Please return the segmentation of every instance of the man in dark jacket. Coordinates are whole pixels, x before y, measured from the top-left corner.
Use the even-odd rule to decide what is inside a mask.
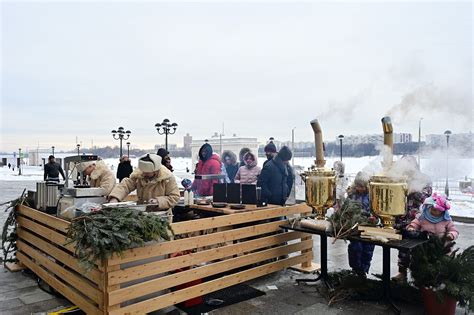
[[[60,164],[55,161],[55,157],[51,154],[48,158],[48,162],[44,166],[44,180],[47,181],[53,181],[58,182],[60,181],[59,176],[60,173],[62,177],[64,181],[65,180],[65,176],[62,168]]]
[[[292,156],[292,152],[287,146],[283,146],[274,158],[266,163],[259,176],[257,183],[257,187],[261,187],[261,199],[268,204],[284,205],[292,189],[294,177],[293,176],[293,171],[289,163]]]
[[[128,156],[124,155],[122,157],[117,169],[117,177],[119,180],[120,183],[124,178],[128,178],[133,171],[133,166],[132,168],[131,163]]]
[[[174,170],[171,164],[171,159],[167,150],[163,148],[159,148],[157,152],[157,155],[161,156],[162,160],[162,165],[163,165],[169,170],[172,172],[174,171]]]
[[[264,148],[265,155],[267,159],[263,164],[263,167],[265,167],[265,165],[277,155],[277,149],[273,141],[270,141]]]

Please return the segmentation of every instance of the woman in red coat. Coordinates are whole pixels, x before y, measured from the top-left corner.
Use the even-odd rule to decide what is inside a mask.
[[[221,174],[221,162],[219,157],[217,154],[213,154],[213,150],[211,146],[207,142],[199,149],[199,161],[196,170],[195,175],[210,175]],[[213,184],[218,183],[218,179],[208,180],[197,179],[193,182],[192,189],[197,195],[204,196],[213,196]]]

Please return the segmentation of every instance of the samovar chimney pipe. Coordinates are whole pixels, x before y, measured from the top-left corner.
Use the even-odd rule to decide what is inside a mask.
[[[388,147],[390,150],[389,154],[384,155],[384,168],[389,169],[393,161],[393,129],[391,121],[391,118],[388,116],[386,116],[381,119],[383,128],[384,136],[384,145]]]
[[[316,158],[315,163],[316,163],[316,167],[324,167],[326,162],[324,158],[324,148],[323,144],[322,131],[321,127],[317,119],[313,119],[310,123],[314,133],[315,143]]]

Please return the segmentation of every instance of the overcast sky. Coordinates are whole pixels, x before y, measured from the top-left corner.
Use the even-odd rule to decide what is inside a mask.
[[[309,121],[319,117],[326,142],[339,135],[382,133],[380,119],[388,113],[393,117],[395,132],[411,132],[417,138],[419,118],[423,117],[422,134],[443,133],[447,128],[456,133],[471,131],[473,114],[472,2],[331,3],[249,2],[220,3],[114,2],[79,2],[74,4],[55,2],[20,3],[8,1],[1,4],[1,122],[0,151],[55,145],[59,149],[74,149],[77,139],[85,145],[118,145],[109,132],[121,126],[132,131],[131,145],[145,149],[164,142],[164,136],[157,135],[154,125],[166,118],[179,124],[177,132],[168,141],[181,145],[183,135],[189,133],[196,139],[208,138],[225,124],[224,135],[253,136],[263,142],[271,136],[282,141],[291,139],[291,129],[295,127],[295,141],[308,141],[313,139]]]

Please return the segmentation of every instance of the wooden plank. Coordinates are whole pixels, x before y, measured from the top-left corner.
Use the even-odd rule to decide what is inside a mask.
[[[229,271],[241,267],[289,254],[294,252],[298,252],[305,249],[312,248],[312,239],[306,241],[277,247],[257,252],[218,262],[180,272],[148,281],[125,288],[114,291],[109,293],[109,301],[110,305],[118,304],[139,297],[166,289],[195,280]]]
[[[17,258],[37,275],[59,292],[70,301],[79,307],[88,314],[102,314],[102,312],[95,306],[84,298],[75,290],[58,280],[55,276],[50,274],[40,266],[38,265],[21,252],[17,252]]]
[[[276,245],[293,240],[301,238],[306,233],[298,232],[288,232],[247,241],[207,250],[201,251],[159,261],[143,264],[133,267],[108,273],[108,279],[110,284],[119,284],[142,278],[191,266],[198,264],[236,255],[266,247]]]
[[[43,237],[68,250],[74,254],[75,249],[73,243],[66,245],[65,244],[67,241],[65,235],[59,233],[47,227],[43,226],[24,217],[18,217],[17,220],[20,228],[27,229]]]
[[[120,289],[120,285],[116,284],[116,285],[110,283],[108,279],[107,274],[117,271],[120,269],[120,265],[111,266],[105,265],[104,279],[104,288],[103,292],[104,302],[104,306],[103,306],[107,314],[111,311],[116,310],[120,308],[120,305],[112,305],[114,304],[109,301],[110,292],[112,292]]]
[[[19,262],[7,262],[6,264],[5,262],[5,267],[8,271],[13,272],[17,272],[22,270],[27,269],[26,266],[25,266]]]
[[[72,269],[76,271],[96,284],[99,284],[101,280],[101,274],[96,267],[87,272],[85,272],[84,268],[79,264],[78,259],[65,252],[54,245],[45,241],[38,237],[21,228],[18,228],[17,233],[19,238],[28,242],[41,250],[51,256],[65,264]]]
[[[231,209],[229,203],[226,207],[220,208],[216,208],[211,205],[196,205],[196,204],[189,207],[203,211],[205,211],[218,213],[227,214],[233,214],[251,211],[262,210],[281,207],[280,205],[269,205],[265,207],[258,207],[255,205],[246,204],[244,209]]]
[[[52,228],[60,231],[66,234],[68,229],[70,225],[70,222],[34,209],[23,205],[20,205],[18,209],[20,214],[34,220],[46,225]]]
[[[302,262],[308,259],[307,254],[292,257],[233,274],[187,288],[157,297],[112,311],[109,315],[128,314],[142,314],[154,311],[168,306],[177,304],[194,297],[203,295],[240,283],[283,269]]]
[[[37,264],[40,264],[60,278],[65,282],[69,284],[87,297],[95,302],[100,305],[103,303],[103,298],[101,292],[95,287],[91,285],[82,278],[76,275],[62,267],[54,261],[53,261],[48,257],[44,256],[40,251],[33,248],[26,243],[21,240],[18,240],[17,243],[18,248],[21,252],[25,253],[30,257],[34,259]]]
[[[273,232],[282,230],[278,227],[288,221],[286,220],[281,220],[252,226],[203,235],[158,243],[124,251],[121,256],[115,255],[106,262],[110,265],[115,265],[138,260],[172,253],[221,243]]]
[[[171,226],[175,234],[180,234],[193,232],[238,224],[251,222],[285,216],[292,214],[308,213],[313,210],[305,204],[299,204],[291,206],[272,208],[263,210],[251,211],[243,213],[234,214],[215,217],[175,223],[172,223]]]

